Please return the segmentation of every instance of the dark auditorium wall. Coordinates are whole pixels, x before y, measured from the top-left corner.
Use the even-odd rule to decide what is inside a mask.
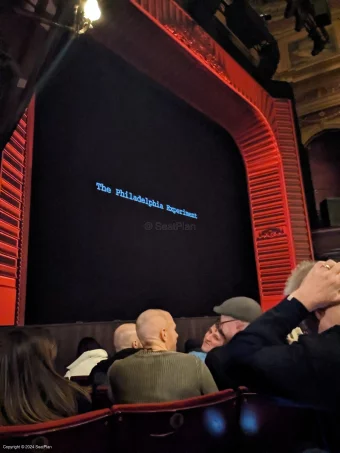
[[[34,153],[26,312],[26,324],[36,324],[135,319],[143,309],[154,307],[167,309],[176,317],[204,316],[212,314],[212,307],[229,297],[243,295],[258,298],[258,292],[245,171],[240,153],[229,134],[221,128],[88,37],[83,37],[74,43],[66,57],[37,99],[35,143]],[[96,180],[114,187],[121,187],[134,193],[165,201],[199,214],[196,220],[152,208],[96,190]],[[146,231],[145,223],[168,225],[180,221],[196,226],[189,231]],[[209,95],[202,86],[202,97]]]
[[[317,136],[309,143],[308,148],[314,191],[318,211],[320,208],[320,204],[325,198],[340,197],[340,154],[339,150],[340,136],[340,130],[333,130],[331,131],[327,131]]]

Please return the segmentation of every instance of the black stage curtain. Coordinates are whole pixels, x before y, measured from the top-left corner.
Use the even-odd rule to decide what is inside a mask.
[[[231,136],[223,129],[90,38],[77,40],[60,67],[38,98],[34,154],[26,313],[26,324],[42,324],[135,319],[147,308],[164,308],[175,317],[210,316],[214,306],[233,296],[258,297],[257,281],[245,171],[241,155]],[[116,195],[116,188],[165,203],[163,210]],[[197,214],[197,219],[167,211],[167,204]],[[97,181],[110,188],[111,192],[97,190]],[[202,86],[202,97],[209,95]]]

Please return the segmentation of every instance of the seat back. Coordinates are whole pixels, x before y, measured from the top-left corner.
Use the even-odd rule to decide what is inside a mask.
[[[88,376],[72,376],[70,380],[76,383],[80,386],[85,387],[90,386],[91,382],[90,381],[90,377]]]
[[[196,398],[168,403],[125,405],[117,405],[112,407],[116,429],[116,442],[120,445],[124,445],[124,452],[137,453],[148,451],[148,453],[175,453],[187,452],[204,453],[215,451],[235,451],[238,438],[238,416],[237,397],[234,391],[228,390],[221,392]]]
[[[24,449],[38,450],[50,450],[54,453],[68,453],[72,452],[91,453],[101,453],[112,452],[113,433],[110,424],[111,413],[109,409],[105,409],[54,421],[31,425],[17,426],[6,426],[0,427],[0,450],[8,449],[12,446],[25,446]]]
[[[268,453],[288,453],[301,452],[309,448],[321,448],[324,446],[319,423],[318,422],[318,414],[315,410],[297,405],[289,401],[277,398],[273,398],[245,391],[241,394],[240,413],[240,427],[242,434],[241,451],[260,451]]]

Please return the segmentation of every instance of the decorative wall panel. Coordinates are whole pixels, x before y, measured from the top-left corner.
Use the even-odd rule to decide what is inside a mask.
[[[34,116],[34,102],[32,102],[20,121],[3,151],[1,158],[0,183],[0,325],[23,324],[24,304],[20,303],[21,296],[20,289],[25,293],[25,284],[29,213],[30,189],[31,182],[30,177],[31,172]]]

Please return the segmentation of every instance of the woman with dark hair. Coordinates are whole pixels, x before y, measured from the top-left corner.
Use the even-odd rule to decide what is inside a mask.
[[[92,370],[99,362],[108,358],[108,354],[93,337],[86,337],[79,341],[77,352],[77,357],[75,361],[67,367],[67,372],[64,377],[71,379],[71,377],[80,376],[89,376]]]
[[[91,407],[91,402],[88,394],[77,385],[65,379],[56,372],[53,364],[56,353],[56,344],[49,332],[43,329],[17,329],[1,334],[0,345],[0,425],[12,425],[31,424],[54,420],[90,411]]]

